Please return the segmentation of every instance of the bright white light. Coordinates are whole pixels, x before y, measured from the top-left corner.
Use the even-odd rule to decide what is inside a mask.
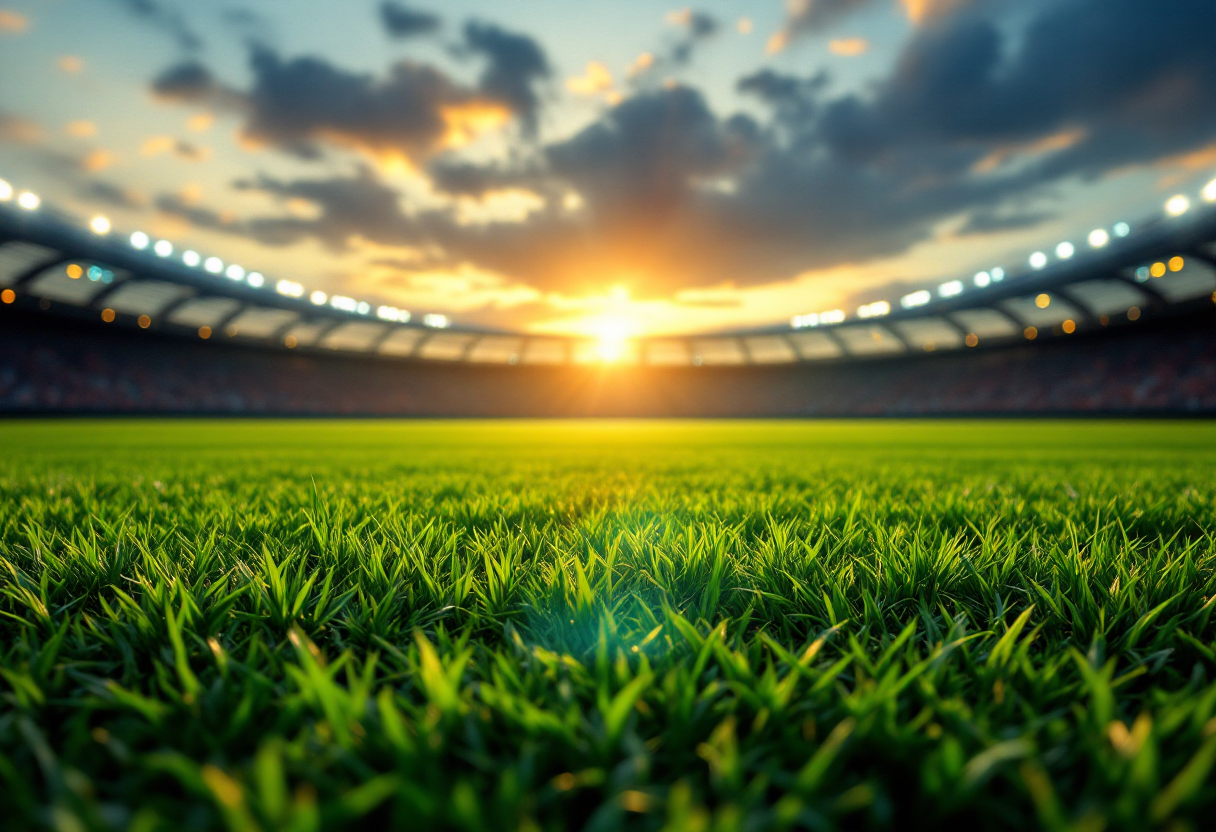
[[[359,302],[356,309],[356,312],[361,315],[366,315],[370,313],[371,309],[370,304],[366,302]]]
[[[1037,270],[1043,268],[1047,265],[1048,259],[1046,254],[1040,251],[1036,251],[1029,257],[1029,263],[1032,268]]]
[[[10,183],[0,178],[0,202],[11,200],[14,191]]]
[[[255,272],[250,272],[246,278],[246,282],[251,286],[258,289],[264,285],[265,279],[261,273]]]
[[[28,191],[24,191],[18,197],[17,201],[19,206],[23,209],[29,211],[37,210],[41,203],[40,197],[32,192]]]
[[[153,249],[156,255],[163,258],[172,255],[174,248],[172,243],[166,240],[160,240],[154,245]]]
[[[330,305],[334,308],[339,310],[354,313],[357,309],[358,303],[355,299],[341,295],[331,297],[330,301]]]
[[[1108,233],[1103,229],[1094,229],[1088,236],[1088,242],[1091,247],[1096,248],[1101,248],[1105,246],[1109,243],[1110,237]]]
[[[146,233],[139,231],[132,233],[129,240],[132,247],[138,250],[145,250],[148,246],[150,242],[150,239]]]
[[[201,256],[196,252],[192,250],[186,250],[181,257],[184,264],[190,267],[197,267],[201,261]]]
[[[236,264],[232,264],[226,269],[225,273],[228,278],[235,281],[241,281],[245,276],[245,270],[240,266]]]
[[[808,313],[808,314],[793,316],[791,319],[791,326],[796,329],[808,327],[816,327],[819,323],[819,317],[817,313]]]
[[[932,297],[931,293],[927,290],[920,290],[901,297],[901,306],[904,308],[913,308],[925,305],[931,301]]]
[[[993,282],[998,282],[1002,281],[1005,275],[1004,269],[1000,267],[996,267],[991,270],[991,276]]]
[[[1113,230],[1116,237],[1122,238],[1128,236],[1130,233],[1131,229],[1129,224],[1125,222],[1118,222],[1113,226]]]
[[[287,280],[278,280],[275,286],[275,291],[279,294],[289,297],[298,298],[303,296],[304,292],[304,288],[300,283]]]
[[[820,323],[825,324],[835,324],[843,322],[846,317],[844,310],[837,309],[821,312],[819,316]]]
[[[1188,211],[1191,203],[1185,195],[1179,194],[1170,198],[1165,204],[1165,210],[1168,215],[1174,217],[1180,216]]]
[[[959,296],[964,290],[964,286],[961,280],[953,280],[940,285],[938,291],[939,295],[944,298]]]
[[[858,317],[865,319],[884,316],[890,313],[890,304],[885,301],[876,301],[858,308],[857,313]]]
[[[382,320],[393,321],[397,321],[399,316],[400,312],[396,307],[381,305],[376,309],[376,317]]]
[[[111,229],[111,222],[106,216],[99,215],[92,218],[89,224],[90,230],[95,234],[101,236],[107,235]]]
[[[980,288],[987,287],[991,282],[991,275],[985,271],[977,272],[973,279],[974,285]]]
[[[324,291],[316,290],[310,294],[310,301],[315,305],[323,305],[327,302],[328,298],[327,294]]]
[[[434,313],[429,313],[424,315],[423,322],[425,326],[436,328],[446,328],[449,324],[449,319],[445,315]]]
[[[1202,191],[1202,195],[1205,200],[1209,202],[1216,202],[1216,179],[1213,179],[1206,184]],[[0,199],[3,199],[3,186],[4,183],[0,185]]]
[[[1075,246],[1070,242],[1067,241],[1059,243],[1055,250],[1056,256],[1060,259],[1070,259],[1075,253]]]
[[[206,271],[212,274],[220,274],[224,269],[224,265],[221,259],[213,256],[206,259],[204,266]]]

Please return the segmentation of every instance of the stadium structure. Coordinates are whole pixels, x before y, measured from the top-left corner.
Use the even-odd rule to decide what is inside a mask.
[[[116,413],[417,416],[873,416],[1080,413],[1213,415],[1216,403],[1216,180],[1195,199],[1180,194],[1167,201],[1163,215],[1132,226],[1122,222],[1030,255],[1022,268],[995,268],[857,308],[795,315],[787,325],[741,331],[611,341],[465,327],[438,313],[415,315],[394,307],[313,291],[288,277],[272,277],[136,232],[120,235],[103,216],[85,223],[44,206],[37,195],[0,182],[0,413]]]

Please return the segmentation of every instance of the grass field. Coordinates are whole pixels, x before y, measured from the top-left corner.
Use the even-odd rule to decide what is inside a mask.
[[[0,820],[7,830],[593,829],[716,830],[883,828],[1209,829],[1216,803],[1216,425],[1197,423],[493,423],[68,421],[0,423]]]

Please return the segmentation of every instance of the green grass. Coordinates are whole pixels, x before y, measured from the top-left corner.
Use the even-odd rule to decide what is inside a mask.
[[[1184,829],[1209,827],[1216,803],[1216,425],[1196,423],[483,423],[98,421],[0,424],[0,826],[10,830],[618,829],[714,830],[908,828]]]

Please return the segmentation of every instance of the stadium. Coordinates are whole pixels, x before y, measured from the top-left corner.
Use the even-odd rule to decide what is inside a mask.
[[[1209,45],[1216,13],[1205,0],[1026,0],[811,0],[658,9],[644,2],[530,3],[293,0],[290,8],[176,1],[2,0],[0,21],[0,827],[25,832],[394,830],[732,832],[937,829],[1184,832],[1208,828],[1216,799],[1216,54]]]
[[[38,196],[4,182],[0,218],[0,281],[4,289],[4,374],[0,406],[5,412],[223,413],[257,415],[473,416],[861,416],[1004,414],[1108,414],[1211,415],[1216,409],[1216,213],[1216,179],[1201,195],[1172,197],[1166,213],[1133,230],[1126,222],[1094,230],[1081,251],[1067,241],[1032,254],[1024,270],[994,270],[909,293],[897,302],[875,301],[847,316],[841,309],[795,316],[787,328],[635,340],[561,338],[454,327],[445,315],[425,314],[415,323],[406,311],[306,288],[292,279],[265,276],[136,231],[118,235],[102,215],[88,228],[76,227],[38,208]]]

